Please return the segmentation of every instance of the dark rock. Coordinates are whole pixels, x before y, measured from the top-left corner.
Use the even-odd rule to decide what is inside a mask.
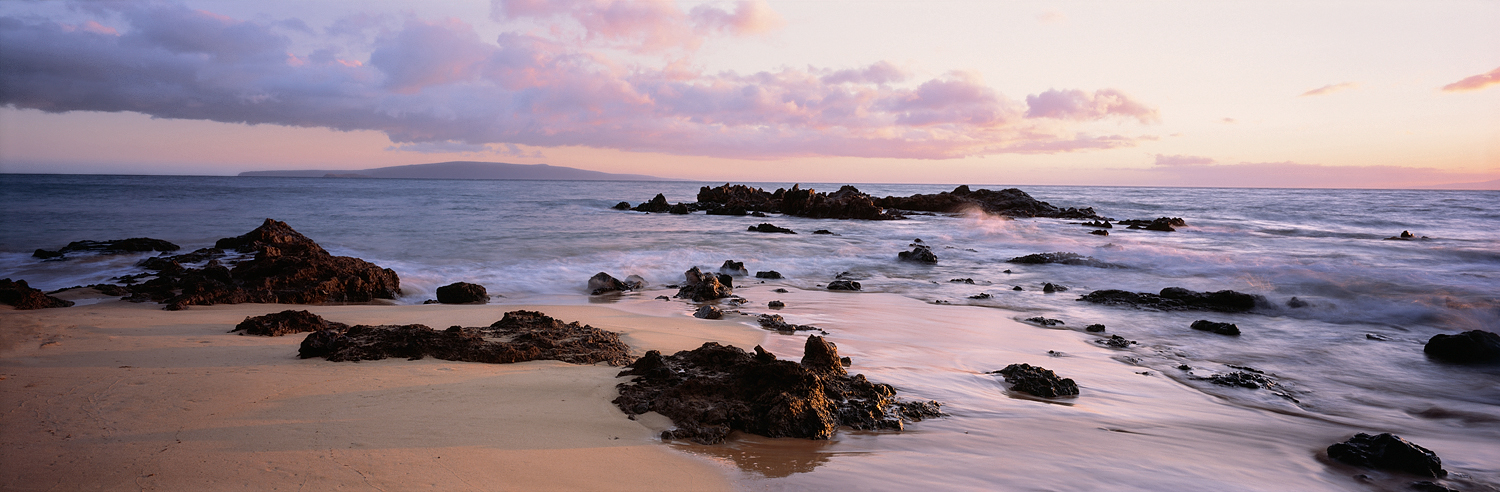
[[[823,331],[816,327],[809,325],[797,325],[786,322],[780,315],[770,314],[762,314],[756,319],[763,328],[784,333],[790,333],[798,331]]]
[[[1019,286],[1014,286],[1012,290],[1017,291],[1024,291],[1023,287]]]
[[[1095,235],[1103,236],[1107,236],[1109,235],[1109,231],[1100,229],[1102,230],[1095,230],[1090,232],[1090,234]]]
[[[1067,252],[1055,252],[1051,253],[1040,253],[1017,257],[1007,260],[1008,263],[1025,264],[1057,264],[1083,266],[1103,268],[1124,268],[1124,266],[1105,262],[1075,253]]]
[[[927,263],[937,263],[938,259],[929,247],[921,244],[916,244],[912,251],[907,252],[903,251],[898,253],[898,259],[904,261]]]
[[[868,382],[862,375],[848,376],[834,346],[818,337],[810,336],[801,363],[781,360],[758,346],[753,355],[737,348],[709,342],[697,349],[666,356],[652,350],[629,366],[620,376],[637,376],[633,382],[619,384],[620,396],[613,402],[629,416],[654,411],[670,418],[678,428],[664,432],[663,439],[681,439],[711,444],[723,441],[730,432],[736,430],[771,437],[829,439],[840,425],[858,430],[901,429],[906,422],[941,416],[938,402],[907,402],[896,399],[893,386]]]
[[[356,325],[345,330],[331,329],[311,333],[304,340],[298,354],[303,358],[322,357],[334,362],[404,358],[415,360],[430,356],[443,360],[490,363],[509,363],[536,360],[556,360],[577,364],[607,363],[611,365],[621,365],[630,361],[629,347],[620,340],[617,334],[577,323],[565,323],[534,311],[513,311],[505,314],[503,319],[487,327],[451,327],[445,330],[436,330],[423,325]]]
[[[64,300],[45,294],[41,290],[30,287],[25,280],[19,280],[13,281],[8,278],[0,279],[0,303],[11,305],[17,310],[26,310],[65,307],[70,307],[74,305],[73,301]]]
[[[1059,320],[1042,317],[1038,316],[1040,317],[1036,317],[1025,319],[1029,322],[1035,323],[1042,326],[1053,326],[1066,324],[1064,322]]]
[[[1027,393],[1035,396],[1049,398],[1078,395],[1080,390],[1072,379],[1059,378],[1053,371],[1023,363],[1021,364],[1012,364],[1001,370],[994,372],[1002,375],[1007,382],[1012,384],[1012,390]]]
[[[850,280],[836,280],[831,282],[827,285],[827,289],[830,290],[859,291],[863,289],[859,282]]]
[[[984,189],[972,190],[966,185],[961,185],[950,192],[904,197],[887,197],[874,202],[878,206],[902,210],[947,213],[957,213],[977,209],[990,214],[1014,217],[1045,217],[1087,219],[1098,218],[1092,208],[1077,209],[1073,208],[1062,209],[1035,199],[1021,190],[1013,188],[996,191]]]
[[[599,272],[588,280],[587,288],[591,295],[600,295],[613,292],[619,292],[631,290],[625,283],[612,276],[605,272]]]
[[[811,189],[803,190],[796,184],[789,190],[778,190],[774,193],[741,185],[726,184],[715,188],[705,187],[700,189],[697,205],[707,210],[709,214],[743,215],[750,211],[782,213],[788,215],[815,218],[882,220],[898,219],[903,217],[888,213],[882,208],[875,205],[872,198],[851,186],[845,186],[833,193],[818,193]]]
[[[654,298],[657,300],[665,300],[669,301],[671,298],[665,295],[661,295]]]
[[[707,305],[699,307],[694,314],[694,317],[704,319],[720,319],[723,317],[723,313],[721,309],[715,306]]]
[[[462,282],[452,284],[436,288],[436,297],[440,304],[455,304],[486,303],[490,299],[484,286],[477,284]]]
[[[719,269],[720,273],[733,276],[745,276],[750,274],[742,262],[730,260],[726,260]]]
[[[1347,441],[1331,445],[1327,449],[1329,458],[1354,466],[1404,472],[1420,476],[1433,477],[1444,477],[1448,473],[1442,468],[1440,458],[1432,451],[1389,433],[1384,433],[1374,436],[1359,432]]]
[[[1410,489],[1420,492],[1461,492],[1456,489],[1450,488],[1440,484],[1429,481],[1417,481],[1410,483]]]
[[[780,293],[789,293],[788,289],[782,288],[778,288],[774,290],[773,291],[773,292]]]
[[[1197,320],[1190,325],[1193,330],[1206,331],[1218,334],[1232,336],[1238,336],[1242,333],[1235,324],[1229,323],[1216,322],[1207,320]]]
[[[796,234],[796,232],[790,229],[782,228],[769,223],[763,223],[756,226],[749,227],[749,232],[775,233],[792,234]]]
[[[1160,294],[1138,293],[1112,289],[1095,291],[1083,296],[1078,300],[1107,305],[1124,306],[1165,311],[1192,310],[1227,312],[1241,312],[1251,310],[1258,304],[1269,302],[1264,297],[1227,290],[1212,292],[1198,292],[1176,287],[1170,287],[1162,290]]]
[[[1408,231],[1402,231],[1401,235],[1385,238],[1387,240],[1412,240],[1418,238]]]
[[[1130,229],[1141,229],[1157,231],[1170,232],[1175,231],[1174,227],[1181,227],[1186,226],[1185,220],[1179,218],[1162,217],[1157,219],[1147,220],[1139,219],[1118,221],[1119,224],[1128,225]]]
[[[1042,289],[1044,293],[1051,293],[1067,291],[1068,289],[1067,287],[1050,283],[1044,283]]]
[[[1295,296],[1286,301],[1286,306],[1290,308],[1301,308],[1305,307],[1310,304],[1305,301],[1301,300]]]
[[[137,266],[156,271],[168,270],[173,271],[182,270],[183,264],[205,262],[223,258],[226,256],[224,250],[219,248],[204,248],[188,253],[170,256],[161,256],[146,258],[137,263]]]
[[[668,203],[664,195],[659,193],[651,200],[641,204],[632,209],[633,210],[645,212],[657,212],[657,213],[669,211],[671,207]]]
[[[1094,343],[1111,348],[1119,348],[1121,349],[1128,348],[1138,342],[1126,339],[1118,335],[1112,335],[1107,338],[1100,338],[1093,340]]]
[[[1482,330],[1473,330],[1454,335],[1440,334],[1432,336],[1424,347],[1424,352],[1431,358],[1447,362],[1466,363],[1476,363],[1500,361],[1500,335]]]
[[[822,229],[818,230],[814,230],[813,234],[818,235],[838,235],[828,230]]]
[[[715,274],[717,278],[723,286],[731,288],[733,287],[733,275],[725,273],[718,273]]]
[[[755,211],[750,213],[750,216],[760,218],[767,218],[770,216],[760,211]]]
[[[1242,370],[1236,371],[1226,374],[1215,374],[1207,378],[1210,383],[1223,386],[1253,389],[1266,389],[1283,398],[1296,402],[1297,400],[1285,391],[1274,378],[1252,368],[1235,366],[1231,366]]]
[[[975,295],[969,296],[969,299],[975,299],[977,300],[988,299],[992,297],[989,293],[980,293]]]
[[[956,283],[962,283],[971,285],[975,285],[975,281],[971,278],[956,278],[954,279],[950,279],[949,282]]]
[[[1388,341],[1392,340],[1392,338],[1384,335],[1367,333],[1365,336],[1368,340],[1379,341]]]
[[[784,277],[779,272],[772,270],[774,271],[758,271],[754,274],[756,278],[767,279],[781,279]]]
[[[686,281],[675,297],[689,299],[696,302],[700,302],[728,297],[733,293],[731,287],[721,282],[721,277],[717,275],[703,272],[696,266],[685,272]]]
[[[1081,225],[1088,227],[1101,228],[1106,229],[1110,229],[1114,226],[1107,220],[1097,220],[1083,223]]]
[[[618,203],[614,206],[612,208],[616,210],[629,210],[631,207],[629,202],[622,201]]]
[[[310,239],[293,230],[283,222],[267,219],[260,227],[242,236],[220,239],[214,247],[255,254],[253,259],[240,262],[231,269],[211,259],[203,268],[184,268],[174,259],[153,279],[129,287],[132,293],[130,300],[141,301],[149,300],[167,304],[166,310],[179,310],[191,305],[250,303],[310,304],[332,302],[367,302],[377,299],[393,299],[400,293],[399,279],[394,272],[357,258],[333,256]]]
[[[157,251],[166,252],[179,250],[179,246],[165,240],[149,238],[131,238],[119,240],[99,241],[84,240],[72,242],[55,252],[39,249],[34,252],[33,257],[48,259],[61,258],[67,253],[83,251],[90,251],[105,254],[119,254],[124,253]]]
[[[1085,332],[1096,333],[1102,333],[1106,331],[1105,325],[1099,324],[1092,324],[1085,327]]]
[[[229,332],[243,332],[242,335],[252,335],[273,337],[297,333],[314,332],[325,330],[333,330],[342,331],[348,328],[346,324],[328,321],[315,314],[305,310],[286,310],[281,312],[247,318]]]
[[[671,214],[682,215],[686,215],[691,213],[691,211],[687,205],[679,203],[669,208],[668,212]]]
[[[778,300],[773,300],[768,303],[768,307],[772,309],[780,309],[785,307],[785,305],[782,301]]]

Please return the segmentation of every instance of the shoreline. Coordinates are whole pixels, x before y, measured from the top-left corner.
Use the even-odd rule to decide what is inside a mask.
[[[694,348],[707,340],[753,348],[765,333],[746,325],[648,316],[602,306],[508,305],[335,306],[250,304],[200,306],[172,313],[156,305],[110,300],[66,308],[26,311],[0,310],[5,340],[0,345],[0,384],[7,424],[0,429],[0,462],[7,463],[0,484],[6,490],[124,488],[180,490],[332,488],[349,485],[372,488],[503,489],[728,490],[732,485],[721,464],[662,445],[656,435],[671,424],[665,418],[630,420],[611,403],[620,367],[541,361],[512,364],[480,364],[427,359],[338,363],[296,357],[303,336],[263,337],[228,333],[244,317],[302,308],[331,320],[354,324],[488,325],[514,309],[538,310],[566,322],[575,321],[622,334],[635,356],[653,348],[667,353]]]

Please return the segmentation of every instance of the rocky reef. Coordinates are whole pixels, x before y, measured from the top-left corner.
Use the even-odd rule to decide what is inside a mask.
[[[1141,293],[1110,289],[1094,291],[1081,297],[1080,301],[1116,306],[1124,306],[1163,311],[1191,311],[1242,312],[1251,310],[1258,305],[1268,303],[1264,297],[1227,290],[1212,292],[1198,292],[1178,287],[1169,287],[1161,290],[1159,294]]]
[[[439,331],[421,324],[401,325],[357,325],[343,329],[336,327],[311,333],[302,342],[298,352],[301,359],[319,357],[336,362],[405,358],[415,360],[427,357],[453,361],[492,363],[510,363],[537,360],[556,360],[577,364],[607,363],[613,365],[623,365],[630,361],[629,348],[617,334],[577,323],[564,323],[540,312],[523,310],[509,312],[500,320],[487,327],[452,327]]]

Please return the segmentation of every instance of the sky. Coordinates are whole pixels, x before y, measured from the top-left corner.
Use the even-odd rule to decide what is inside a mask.
[[[0,172],[224,175],[276,169],[354,169],[458,160],[540,164],[708,181],[1274,187],[1399,188],[1490,182],[1482,188],[1500,188],[1500,1],[832,1],[658,1],[612,0],[59,2],[0,1]]]

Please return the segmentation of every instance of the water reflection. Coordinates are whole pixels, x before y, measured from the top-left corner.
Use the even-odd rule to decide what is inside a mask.
[[[712,445],[703,445],[680,443],[673,444],[677,449],[704,456],[723,462],[731,463],[744,472],[766,478],[780,478],[799,473],[807,473],[827,463],[832,457],[839,456],[868,454],[868,451],[835,451],[841,446],[838,438],[831,440],[816,440],[789,438],[770,438],[737,432],[723,443]]]

